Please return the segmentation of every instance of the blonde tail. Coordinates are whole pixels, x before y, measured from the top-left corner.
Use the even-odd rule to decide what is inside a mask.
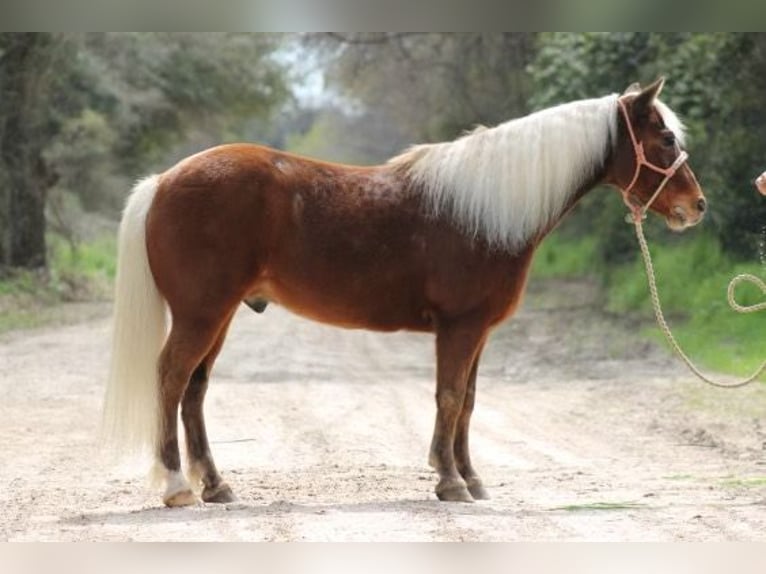
[[[148,448],[154,454],[159,436],[160,427],[158,358],[167,333],[166,305],[157,288],[148,261],[145,228],[147,214],[156,193],[159,177],[155,175],[140,181],[134,188],[125,208],[119,230],[118,255],[111,365],[104,402],[102,436],[105,442],[118,454],[140,453]]]

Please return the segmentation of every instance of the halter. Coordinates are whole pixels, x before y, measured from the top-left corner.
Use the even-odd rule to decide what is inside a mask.
[[[626,188],[622,189],[623,199],[625,203],[631,211],[631,215],[625,218],[629,221],[636,221],[644,219],[647,211],[676,172],[688,158],[687,152],[681,150],[679,155],[670,167],[664,168],[652,163],[646,158],[642,142],[637,141],[623,98],[619,98],[618,102],[622,111],[635,154],[636,160],[636,167],[632,180]],[[665,176],[647,203],[642,206],[635,196],[631,199],[630,192],[637,181],[642,165]]]

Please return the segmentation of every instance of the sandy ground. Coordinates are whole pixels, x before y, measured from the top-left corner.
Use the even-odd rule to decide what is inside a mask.
[[[219,467],[241,500],[236,503],[167,510],[145,479],[145,463],[107,465],[95,442],[108,355],[109,321],[105,316],[75,325],[7,335],[0,339],[0,540],[251,540],[255,541],[444,540],[763,540],[766,536],[766,384],[735,391],[716,390],[693,380],[667,354],[636,334],[637,327],[594,313],[588,284],[568,284],[537,291],[516,318],[494,333],[480,370],[472,439],[473,458],[494,499],[473,504],[439,503],[432,492],[437,478],[426,463],[434,415],[433,346],[431,336],[343,331],[305,321],[272,306],[262,317],[242,308],[215,370],[207,404],[212,447]],[[567,308],[547,307],[553,289],[566,289]]]

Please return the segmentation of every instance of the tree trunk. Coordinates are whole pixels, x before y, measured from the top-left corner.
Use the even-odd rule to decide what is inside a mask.
[[[4,205],[0,206],[5,212],[3,219],[5,238],[4,263],[12,267],[41,268],[46,266],[45,225],[45,203],[50,180],[42,154],[45,143],[50,135],[51,125],[50,103],[51,65],[56,46],[53,35],[42,33],[5,33],[0,40],[0,91],[2,98],[0,105],[0,168],[4,173],[2,179],[5,190],[3,195]]]

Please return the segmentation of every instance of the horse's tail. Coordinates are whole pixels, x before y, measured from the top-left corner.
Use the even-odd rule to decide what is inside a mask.
[[[156,286],[148,261],[145,227],[148,210],[152,204],[158,186],[159,176],[155,175],[140,181],[134,188],[124,211],[119,230],[118,257],[111,364],[104,402],[102,433],[104,441],[121,454],[134,453],[156,448],[160,429],[158,358],[166,337],[166,305]]]

